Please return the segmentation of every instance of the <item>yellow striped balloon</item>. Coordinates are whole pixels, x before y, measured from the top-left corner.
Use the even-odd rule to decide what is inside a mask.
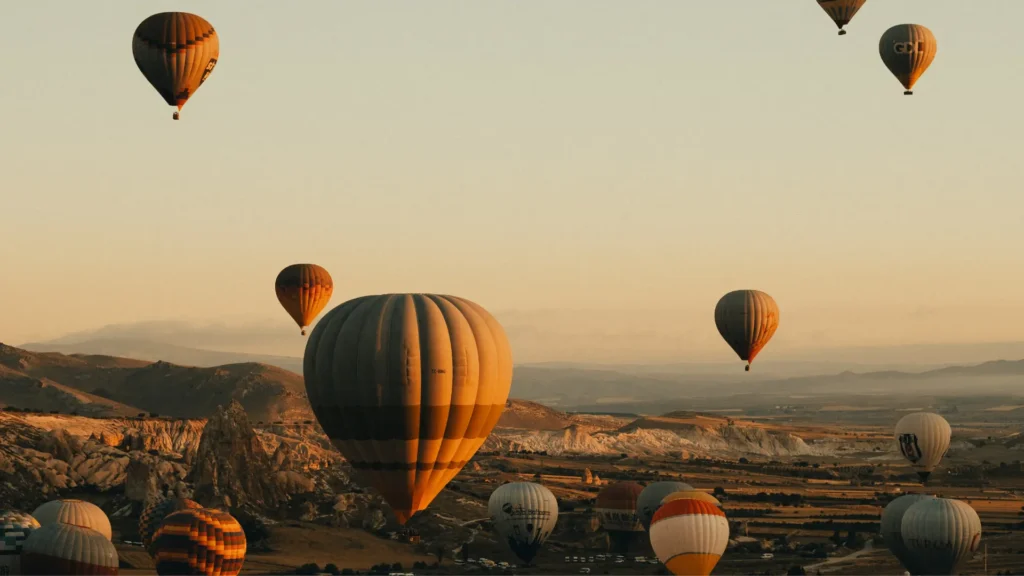
[[[843,27],[848,24],[865,3],[867,0],[818,0],[819,5],[829,16],[832,19],[839,29],[838,35],[844,35],[848,32]]]
[[[176,107],[173,117],[177,121],[181,109],[189,99],[208,78],[219,59],[219,39],[212,25],[200,16],[183,12],[167,12],[152,15],[139,24],[133,36],[132,47],[134,59],[139,69],[168,105]]]
[[[327,270],[315,264],[293,264],[283,269],[278,275],[275,281],[275,292],[280,303],[300,328],[302,336],[306,334],[306,329],[329,302],[333,293],[333,280]]]
[[[153,538],[159,526],[168,515],[179,510],[203,508],[193,500],[181,498],[166,498],[159,500],[155,500],[144,508],[139,520],[139,532],[142,543],[149,553],[153,556]]]
[[[879,42],[879,53],[884,64],[905,88],[905,95],[913,94],[912,90],[917,81],[931,65],[937,52],[937,41],[929,29],[923,26],[914,24],[901,24],[890,28],[883,34]]]
[[[681,499],[667,502],[655,513],[650,529],[650,539],[652,547],[659,560],[675,575],[708,576],[717,564],[728,545],[729,533],[728,521],[723,511],[710,503],[691,499]]]
[[[717,329],[723,338],[742,360],[748,362],[744,370],[749,371],[751,362],[769,341],[777,330],[779,321],[779,309],[773,298],[766,293],[756,290],[737,290],[725,294],[718,302],[715,309],[715,321]]]
[[[482,306],[458,297],[427,294],[391,294],[360,297],[346,302],[324,315],[311,334],[304,353],[304,380],[312,409],[327,435],[364,481],[380,492],[403,525],[413,513],[424,509],[479,449],[501,416],[512,382],[512,355],[502,326]]]
[[[154,556],[157,574],[179,574],[214,576],[235,576],[240,572],[244,563],[247,546],[244,531],[238,522],[228,513],[212,509],[184,509],[168,515],[157,530],[153,540]]]

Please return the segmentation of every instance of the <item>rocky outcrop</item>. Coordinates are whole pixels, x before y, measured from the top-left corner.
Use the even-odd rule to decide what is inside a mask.
[[[228,506],[232,508],[253,508],[261,510],[276,510],[287,501],[287,492],[277,483],[273,467],[260,439],[249,421],[244,408],[237,402],[233,401],[229,406],[221,408],[207,423],[203,431],[188,480],[194,485],[194,500],[205,506]]]

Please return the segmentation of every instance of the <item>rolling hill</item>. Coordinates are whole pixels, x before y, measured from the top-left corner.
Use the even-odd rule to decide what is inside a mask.
[[[240,401],[253,421],[308,420],[313,418],[301,376],[277,367],[258,363],[243,363],[205,368],[182,366],[161,361],[151,362],[105,356],[32,352],[0,344],[0,404],[13,407],[97,416],[133,415],[139,412],[148,412],[183,418],[200,418],[209,416],[220,405],[228,404],[232,399]]]

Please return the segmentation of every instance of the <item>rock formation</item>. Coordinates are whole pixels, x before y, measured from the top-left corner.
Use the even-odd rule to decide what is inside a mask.
[[[276,481],[271,462],[242,405],[233,400],[229,406],[220,408],[214,416],[209,419],[203,431],[188,480],[194,484],[194,499],[202,505],[212,507],[225,505],[234,508],[253,508],[264,511],[274,511],[287,501],[287,494]]]

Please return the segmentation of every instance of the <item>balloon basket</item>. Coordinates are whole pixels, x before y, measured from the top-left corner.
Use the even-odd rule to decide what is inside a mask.
[[[913,92],[910,90],[906,90],[904,93],[904,95],[908,96],[913,95]]]
[[[179,120],[180,118],[180,113],[177,111],[176,110],[173,114],[173,120]]]
[[[847,34],[847,31],[841,29],[838,33],[839,36],[842,36]]]

